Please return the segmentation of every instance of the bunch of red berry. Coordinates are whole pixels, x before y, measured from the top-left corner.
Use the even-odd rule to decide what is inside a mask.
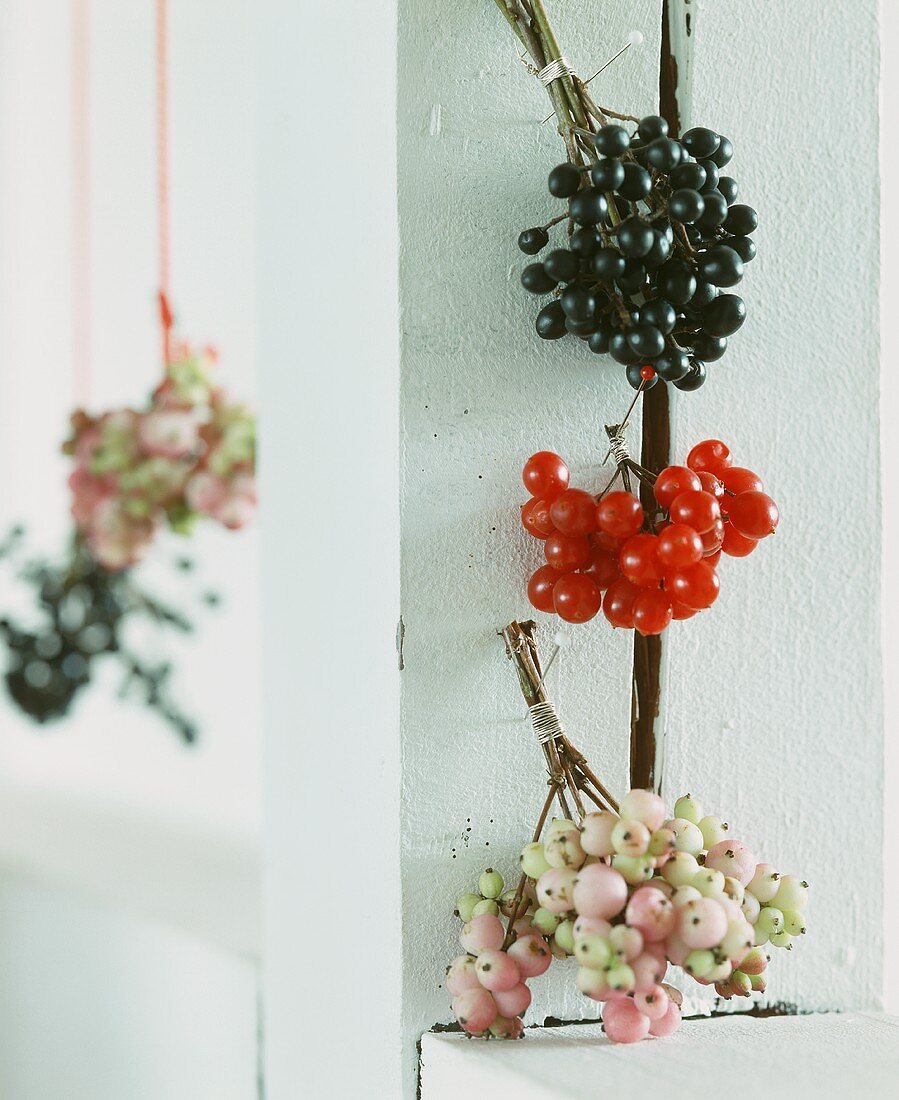
[[[691,449],[685,466],[668,466],[655,477],[627,457],[618,462],[625,489],[614,489],[615,480],[599,495],[569,486],[569,467],[557,454],[541,450],[524,465],[523,480],[532,497],[522,508],[522,523],[529,533],[543,542],[546,562],[530,578],[526,591],[533,607],[573,623],[587,622],[601,610],[614,627],[634,628],[643,635],[658,635],[675,619],[686,619],[716,602],[720,584],[716,568],[722,553],[743,558],[778,527],[778,510],[775,501],[763,491],[762,481],[752,470],[733,465],[728,446],[719,440],[704,440]],[[645,510],[639,498],[629,491],[630,475],[652,485],[655,507]]]

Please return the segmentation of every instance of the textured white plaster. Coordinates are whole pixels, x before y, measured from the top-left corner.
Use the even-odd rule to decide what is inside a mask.
[[[595,1024],[529,1031],[522,1042],[478,1042],[459,1034],[426,1034],[422,1040],[422,1100],[454,1100],[461,1095],[515,1096],[517,1100],[594,1100],[598,1095],[637,1096],[664,1082],[664,1095],[672,1100],[704,1100],[721,1095],[724,1081],[742,1092],[751,1081],[751,1093],[772,1100],[827,1100],[838,1097],[884,1097],[893,1093],[899,1053],[899,1019],[873,1012],[759,1019],[746,1017],[686,1022],[673,1037],[626,1046],[612,1044]]]
[[[750,318],[704,389],[676,401],[676,456],[698,439],[719,434],[731,442],[739,461],[761,470],[782,508],[782,529],[755,556],[723,564],[723,595],[713,612],[672,628],[667,791],[693,790],[769,859],[807,875],[813,887],[808,941],[773,965],[772,995],[811,1008],[876,1006],[881,972],[880,886],[881,730],[877,604],[877,4],[824,7],[806,0],[777,8],[755,1],[699,7],[692,121],[722,129],[737,145],[732,169],[745,199],[760,209],[759,253],[744,282]],[[518,286],[517,232],[558,209],[545,193],[545,172],[563,157],[557,135],[534,124],[545,112],[545,94],[516,63],[511,33],[489,0],[435,10],[419,0],[400,3],[400,189],[403,352],[404,894],[405,1041],[450,1015],[441,970],[456,949],[452,901],[488,862],[509,873],[542,799],[542,766],[523,725],[521,696],[493,631],[511,618],[530,614],[523,583],[540,559],[517,520],[522,460],[539,447],[559,449],[582,484],[599,483],[603,422],[619,415],[630,395],[622,370],[573,343],[541,345],[531,331],[535,303]],[[631,637],[598,620],[573,632],[574,643],[548,677],[564,720],[614,789],[627,781]],[[551,4],[564,50],[581,73],[612,55],[635,26],[647,40],[604,73],[599,102],[641,114],[656,108],[660,3]],[[528,1018],[590,1014],[562,966],[533,984],[535,1009]],[[440,103],[441,130],[431,135],[434,102]]]

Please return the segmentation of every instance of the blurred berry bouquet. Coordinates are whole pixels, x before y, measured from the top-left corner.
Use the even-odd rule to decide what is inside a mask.
[[[115,409],[93,416],[80,409],[72,415],[72,432],[62,449],[75,460],[69,480],[75,533],[68,556],[59,561],[27,560],[18,565],[17,577],[34,590],[36,615],[30,622],[17,621],[8,615],[0,619],[0,631],[11,657],[5,678],[9,695],[21,710],[41,724],[66,716],[79,692],[90,683],[99,658],[116,659],[125,669],[121,695],[138,692],[145,706],[155,711],[188,743],[197,739],[196,725],[171,698],[171,661],[145,658],[138,649],[143,634],[130,631],[130,623],[187,633],[194,627],[185,613],[143,590],[130,569],[142,560],[162,528],[189,536],[200,517],[208,517],[229,530],[239,530],[252,520],[256,505],[255,458],[255,416],[244,406],[233,402],[215,380],[216,352],[168,341],[164,375],[143,409]],[[21,547],[22,530],[15,530],[0,551],[14,561]],[[200,600],[210,607],[219,603],[215,593],[204,593]],[[186,571],[192,564],[183,557],[178,564]],[[164,327],[168,328],[168,310],[163,308]]]
[[[543,688],[544,675],[532,624],[512,622],[503,632],[547,766],[550,787],[531,840],[521,851],[518,887],[506,892],[502,875],[490,867],[481,874],[476,889],[458,899],[456,913],[464,923],[459,936],[463,952],[446,969],[446,986],[458,1024],[470,1034],[515,1039],[523,1033],[522,1016],[532,1002],[527,980],[546,972],[554,959],[576,959],[576,983],[583,995],[603,1003],[603,1025],[611,1041],[626,1043],[673,1034],[681,1022],[682,993],[666,981],[671,965],[701,985],[713,985],[719,997],[728,999],[766,990],[767,945],[791,950],[793,938],[805,933],[806,883],[757,860],[746,844],[730,836],[727,822],[705,812],[690,794],[677,800],[670,815],[658,794],[634,789],[616,801],[565,733]],[[549,819],[554,802],[562,816]]]
[[[68,483],[73,493],[72,516],[92,555],[103,568],[116,571],[141,561],[162,525],[185,535],[203,515],[230,529],[238,529],[250,522],[256,507],[255,460],[255,419],[246,407],[232,403],[215,381],[216,354],[213,348],[194,349],[184,343],[174,347],[163,381],[154,391],[145,410],[118,409],[93,417],[80,409],[72,416],[72,435],[63,448],[76,462]]]

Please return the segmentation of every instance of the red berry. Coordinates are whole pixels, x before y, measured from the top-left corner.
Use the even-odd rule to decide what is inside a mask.
[[[697,475],[700,480],[702,489],[715,497],[719,504],[723,506],[723,499],[725,495],[724,485],[720,479],[715,475],[707,471],[700,471]]]
[[[773,533],[778,525],[779,513],[775,501],[765,493],[758,491],[745,491],[730,500],[728,514],[731,525],[746,538],[760,539]]]
[[[528,581],[527,594],[530,602],[537,610],[554,613],[553,594],[554,584],[563,576],[560,572],[549,565],[545,565],[538,568]]]
[[[676,497],[682,492],[690,490],[699,491],[703,486],[696,473],[684,466],[669,466],[661,471],[656,480],[654,487],[654,496],[662,508],[668,509]]]
[[[592,556],[591,548],[586,536],[580,535],[575,536],[555,533],[546,539],[544,544],[547,563],[555,568],[558,572],[566,573],[585,568],[590,564]]]
[[[557,530],[565,534],[574,535],[586,535],[596,530],[596,499],[584,490],[569,488],[562,492],[550,505],[550,518]]]
[[[658,635],[666,629],[672,620],[672,602],[669,594],[659,589],[644,590],[635,598],[633,606],[633,614],[634,626],[641,635]]]
[[[648,533],[641,533],[633,536],[625,542],[620,551],[619,562],[621,570],[625,577],[635,585],[642,588],[656,587],[662,579],[662,568],[658,558],[658,537]]]
[[[720,519],[720,507],[713,495],[702,490],[690,490],[677,496],[669,508],[669,513],[672,523],[686,524],[702,534],[714,527],[716,520]]]
[[[701,561],[683,570],[669,575],[665,580],[665,586],[675,599],[689,607],[700,610],[710,607],[716,601],[719,591],[720,583],[715,569],[705,561]]]
[[[721,472],[720,478],[725,488],[732,494],[738,494],[742,492],[752,490],[761,491],[765,488],[760,477],[751,470],[741,467],[729,467]]]
[[[704,555],[704,559],[708,564],[717,569],[718,562],[720,561],[722,551],[720,548],[710,554]]]
[[[758,540],[745,537],[736,530],[730,522],[724,524],[724,533],[722,545],[723,552],[733,557],[745,557],[752,553],[758,545]]]
[[[533,498],[522,506],[521,513],[522,524],[529,533],[537,539],[546,539],[555,529],[550,518],[549,504],[544,500],[537,498]]]
[[[663,528],[658,537],[657,553],[659,561],[666,571],[684,568],[702,559],[703,551],[703,540],[694,528],[685,524],[673,523]]]
[[[641,378],[648,381],[656,377],[656,372],[654,368],[648,364],[640,368],[640,374]]]
[[[597,615],[602,603],[602,598],[599,588],[588,574],[572,573],[560,577],[553,589],[554,606],[557,613],[563,620],[573,623],[585,622]]]
[[[689,619],[697,613],[696,609],[691,608],[676,599],[672,598],[671,602],[672,606],[672,619],[677,621]]]
[[[618,562],[618,551],[612,552],[598,547],[593,550],[593,563],[589,568],[588,573],[601,590],[604,590],[621,577]]]
[[[639,531],[643,522],[643,510],[639,499],[631,493],[619,491],[606,494],[599,502],[596,508],[597,519],[600,530],[618,539],[627,538]]]
[[[616,558],[624,539],[613,536],[600,529],[592,537],[593,541],[597,547],[608,550],[616,555]]]
[[[569,469],[561,457],[550,451],[540,451],[533,455],[525,464],[522,475],[524,484],[532,496],[551,501],[568,487],[570,476]]]
[[[621,578],[608,588],[603,599],[603,612],[606,618],[614,627],[627,628],[634,628],[634,603],[641,590],[633,585],[626,578]]]
[[[701,539],[703,550],[703,557],[707,559],[713,554],[717,553],[720,549],[723,541],[724,533],[724,521],[719,518],[710,530],[702,534]]]
[[[687,466],[696,471],[708,471],[720,477],[723,470],[731,465],[730,451],[726,444],[719,440],[712,439],[700,442],[692,448],[688,455]]]

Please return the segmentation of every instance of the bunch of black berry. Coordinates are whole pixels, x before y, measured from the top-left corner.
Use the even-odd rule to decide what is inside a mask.
[[[744,267],[757,253],[751,235],[758,221],[755,209],[737,202],[738,184],[722,172],[734,153],[731,140],[701,126],[687,131],[679,141],[669,137],[667,121],[655,115],[643,118],[632,135],[620,124],[603,125],[593,137],[595,154],[590,165],[560,164],[548,176],[549,193],[568,202],[568,211],[545,226],[524,230],[517,241],[522,252],[535,256],[549,244],[549,228],[567,222],[567,241],[524,269],[520,282],[532,294],[554,296],[537,314],[536,331],[542,339],[557,339],[569,333],[585,340],[593,353],[606,354],[625,366],[631,386],[648,388],[661,379],[683,390],[696,390],[706,381],[706,365],[723,357],[730,336],[742,326],[746,313],[743,299],[730,291],[743,277]]]

